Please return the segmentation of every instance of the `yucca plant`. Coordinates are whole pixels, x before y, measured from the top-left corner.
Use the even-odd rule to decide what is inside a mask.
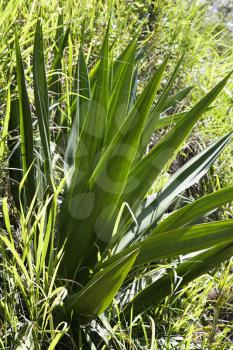
[[[184,55],[179,60],[168,82],[161,84],[169,59],[169,55],[155,72],[142,92],[138,93],[138,68],[144,47],[137,49],[138,33],[118,57],[113,59],[114,45],[109,45],[109,23],[103,42],[99,58],[89,73],[81,43],[74,79],[74,90],[70,91],[69,106],[63,103],[61,71],[62,56],[69,34],[69,29],[57,36],[51,75],[47,83],[43,50],[42,27],[38,20],[35,35],[33,62],[34,109],[30,106],[17,34],[15,40],[17,89],[11,84],[8,102],[10,116],[9,133],[19,127],[20,145],[9,139],[8,146],[12,153],[9,161],[10,175],[14,183],[12,193],[21,217],[20,223],[24,233],[23,238],[18,238],[18,254],[14,260],[21,277],[28,272],[32,280],[44,278],[44,268],[48,272],[45,285],[49,286],[50,277],[58,286],[67,288],[67,296],[52,309],[54,323],[67,322],[71,328],[74,341],[69,347],[82,348],[92,334],[88,325],[107,309],[113,322],[118,318],[127,324],[133,318],[157,304],[172,292],[177,274],[180,278],[179,288],[193,279],[213,268],[232,255],[233,239],[233,220],[207,223],[200,223],[202,218],[218,207],[233,200],[233,187],[228,187],[203,197],[168,214],[168,210],[178,199],[180,194],[199,180],[208,170],[222,150],[231,141],[232,131],[223,136],[187,162],[155,193],[151,188],[163,175],[179,151],[197,121],[208,109],[226,84],[230,74],[221,81],[190,110],[178,114],[166,115],[167,111],[186,97],[192,87],[188,87],[176,93],[171,93],[175,79],[181,66]],[[1,251],[16,253],[13,237],[9,241],[6,231],[1,231]],[[147,146],[154,131],[169,126],[167,133],[147,153]],[[44,322],[44,318],[37,314],[30,314],[31,321]],[[51,126],[58,122],[62,128],[53,133]],[[67,143],[63,164],[61,158],[63,151],[60,146]],[[158,267],[169,263],[175,268],[166,270]],[[7,213],[5,218],[8,235],[11,231]],[[43,202],[46,209],[39,215]],[[51,151],[52,141],[56,146],[55,151]],[[180,255],[185,256],[180,261],[176,260]],[[54,337],[53,345],[60,339]],[[25,253],[20,257],[21,247]],[[114,307],[109,308],[114,298]],[[36,274],[31,272],[36,266]]]

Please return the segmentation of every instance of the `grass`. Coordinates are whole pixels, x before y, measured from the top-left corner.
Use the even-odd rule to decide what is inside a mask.
[[[231,273],[232,265],[232,261],[227,264],[222,266],[220,270],[214,274],[205,276],[197,280],[186,288],[184,288],[181,294],[177,295],[174,300],[169,300],[164,305],[164,310],[159,312],[163,315],[163,320],[158,323],[163,322],[166,326],[167,332],[170,333],[170,338],[176,345],[176,349],[232,349],[232,326],[231,322],[232,308],[231,301],[232,303],[232,277]]]
[[[121,24],[116,26],[116,38],[120,34],[116,47],[119,52],[134,31],[134,27],[147,18],[143,28],[144,36],[151,35],[150,44],[147,50],[149,58],[142,68],[140,79],[142,87],[147,80],[154,61],[156,65],[161,52],[171,48],[173,62],[170,67],[171,70],[177,56],[183,49],[187,49],[184,74],[179,77],[179,86],[182,87],[197,82],[192,94],[186,102],[189,106],[199,100],[201,92],[208,88],[232,69],[232,51],[231,38],[223,24],[214,25],[211,21],[206,23],[206,9],[199,6],[195,0],[190,6],[186,1],[177,1],[176,7],[169,1],[125,2],[116,0],[113,21]],[[214,274],[201,277],[187,286],[174,299],[168,298],[159,308],[155,308],[152,313],[130,325],[129,329],[123,329],[119,322],[112,331],[109,327],[109,333],[113,332],[117,346],[124,348],[173,349],[232,349],[232,327],[229,319],[232,314],[231,288],[232,282],[232,262],[229,262]],[[9,52],[12,48],[15,22],[19,31],[20,41],[24,48],[23,57],[28,63],[26,69],[28,78],[31,74],[29,62],[32,51],[33,35],[39,4],[35,1],[16,1],[0,2],[0,30],[2,39],[0,45],[0,98],[2,106],[0,114],[5,117],[6,83],[14,62],[9,61]],[[81,28],[84,19],[88,23],[85,34],[86,42],[85,51],[88,58],[92,54],[97,55],[97,51],[103,31],[103,23],[107,22],[112,2],[84,1],[80,3],[70,0],[59,6],[64,7],[65,25],[70,24],[75,31],[69,42],[66,58],[63,62],[65,86],[68,92],[72,83],[72,73],[74,69],[71,57],[77,55],[76,39],[81,35]],[[54,285],[50,288],[43,282],[49,278],[46,271],[41,270],[36,287],[32,283],[33,277],[29,275],[28,282],[32,284],[31,305],[29,311],[35,321],[39,304],[45,320],[44,325],[36,331],[40,339],[52,339],[55,345],[57,338],[68,330],[66,323],[57,328],[53,324],[48,304],[51,299],[56,303],[58,299],[64,297],[63,291]],[[207,117],[201,121],[196,129],[196,139],[201,137],[201,144],[209,144],[209,140],[224,134],[233,120],[231,104],[232,100],[232,83],[230,83],[214,109],[209,112]],[[9,281],[3,281],[2,308],[12,324],[13,333],[17,334],[16,325],[27,318],[22,309],[22,319],[15,319],[15,290],[21,288],[23,294],[23,288],[14,266],[14,261],[7,259],[2,266]],[[43,27],[45,32],[47,58],[51,57],[58,10],[56,1],[52,1],[48,4],[44,1],[40,1],[42,8]],[[229,147],[217,163],[211,182],[211,187],[218,189],[232,183],[232,173],[228,167],[231,161],[231,148]],[[9,348],[13,340],[6,337],[1,340],[3,349]],[[34,325],[32,324],[23,335],[30,339]],[[10,334],[5,322],[1,326],[3,334]],[[233,216],[229,205],[224,216]],[[7,190],[1,185],[2,197],[7,194]],[[2,172],[0,181],[5,181],[6,172]],[[43,226],[43,214],[37,226]],[[11,290],[6,289],[5,285],[11,285]],[[174,13],[177,13],[177,19],[174,23]],[[200,73],[200,67],[204,67],[204,71]],[[32,274],[37,273],[32,266]],[[63,114],[63,118],[69,118],[69,116]],[[33,92],[29,90],[29,98]],[[69,103],[69,95],[66,102]],[[52,330],[53,335],[48,334]]]
[[[56,285],[55,280],[60,258],[59,253],[56,259],[50,254],[47,267],[45,267],[44,260],[44,254],[47,248],[46,239],[42,238],[46,212],[49,202],[47,202],[37,213],[34,213],[32,206],[25,217],[22,211],[19,219],[22,223],[20,232],[13,231],[13,226],[10,220],[11,212],[10,214],[6,198],[4,198],[2,203],[3,207],[3,213],[7,230],[7,234],[1,242],[1,253],[4,258],[1,262],[1,294],[0,303],[1,325],[1,338],[0,343],[1,349],[6,349],[11,348],[20,349],[27,345],[30,348],[40,349],[40,343],[48,344],[49,350],[54,349],[59,339],[69,329],[65,323],[54,326],[52,311],[61,300],[65,297],[66,293],[65,289]],[[29,239],[39,233],[40,249],[37,250],[37,259],[33,263],[33,257],[29,248]],[[54,235],[53,225],[47,227],[47,238]],[[28,230],[28,224],[35,214],[36,218],[35,224]],[[13,236],[20,235],[20,239]],[[3,249],[5,245],[8,249]]]

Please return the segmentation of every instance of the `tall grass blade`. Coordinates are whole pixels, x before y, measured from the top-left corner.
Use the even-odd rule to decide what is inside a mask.
[[[41,24],[39,20],[37,23],[34,42],[33,63],[33,77],[35,100],[36,113],[37,117],[39,126],[40,137],[43,150],[43,155],[44,163],[43,165],[44,171],[43,171],[51,191],[52,190],[52,186],[51,182],[52,176],[51,153],[50,148],[50,141],[49,118],[49,103],[47,83],[45,71],[44,55],[43,44],[43,38]]]
[[[18,98],[19,106],[20,137],[22,167],[23,171],[23,175],[25,175],[30,167],[31,167],[30,173],[27,179],[25,188],[26,202],[28,206],[31,202],[35,192],[35,186],[34,168],[32,164],[34,160],[33,130],[32,119],[29,101],[27,91],[24,72],[20,49],[19,44],[17,33],[16,32],[15,39],[16,61],[17,80],[19,99]]]

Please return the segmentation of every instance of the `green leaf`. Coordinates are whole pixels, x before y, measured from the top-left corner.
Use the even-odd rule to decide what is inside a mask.
[[[94,65],[90,71],[89,76],[90,83],[92,95],[94,92],[95,88],[97,79],[98,71],[100,66],[101,58],[97,60],[97,61]],[[114,46],[114,42],[110,45],[109,50],[109,58],[111,57],[113,48]],[[109,70],[111,73],[112,69],[111,64],[110,65]],[[110,83],[111,81],[111,77],[110,77],[109,81]]]
[[[98,226],[100,231],[97,233],[99,241],[109,242],[115,218],[114,215],[115,209],[117,212],[117,204],[123,190],[134,158],[136,153],[141,132],[161,81],[163,73],[167,64],[167,58],[156,72],[141,95],[138,98],[134,106],[116,136],[99,162],[90,180],[90,191],[95,194],[95,199],[98,205],[94,206],[94,210],[91,216],[90,225],[91,236],[89,242],[91,244],[93,237],[93,222],[98,218]],[[85,232],[90,227],[85,225]]]
[[[44,174],[47,181],[47,185],[49,185],[52,191],[52,185],[51,181],[52,175],[51,154],[50,149],[50,141],[49,118],[49,104],[47,84],[45,70],[44,58],[43,45],[43,37],[41,25],[40,20],[37,23],[34,42],[33,63],[33,75],[34,91],[35,99],[36,115],[38,120],[40,136],[42,146],[43,150],[44,166]]]
[[[225,243],[233,240],[233,220],[226,221],[223,221],[186,227],[182,227],[171,231],[153,235],[139,244],[140,249],[140,254],[135,264],[143,264],[141,263],[152,261],[160,256],[162,258],[176,256],[212,247],[215,245]],[[155,257],[155,255],[159,256]]]
[[[77,267],[81,261],[84,266],[90,266],[95,265],[97,258],[97,246],[101,252],[110,241],[115,219],[117,215],[117,204],[123,190],[134,158],[136,153],[141,132],[161,81],[163,73],[167,64],[167,58],[154,75],[143,92],[138,98],[135,105],[132,109],[116,136],[99,162],[90,180],[89,190],[88,194],[82,193],[82,195],[70,197],[70,203],[67,212],[72,213],[78,212],[78,207],[82,206],[82,210],[79,209],[79,215],[81,211],[85,217],[83,220],[74,219],[74,214],[73,215],[73,228],[70,220],[66,220],[68,227],[60,230],[64,232],[71,232],[66,244],[66,249],[70,253],[64,256],[64,268],[70,279],[74,277],[74,272],[77,271]],[[72,198],[77,198],[75,203]],[[85,230],[85,236],[82,234]]]
[[[162,117],[161,116],[161,115],[155,126],[155,131],[159,129],[164,128],[170,125],[175,124],[185,117],[189,112],[190,111],[186,111],[184,112],[176,113],[174,114]],[[210,106],[207,110],[208,111],[213,109]]]
[[[8,132],[9,132],[8,142],[9,158],[9,176],[10,180],[11,192],[13,196],[15,204],[18,210],[20,209],[19,198],[19,185],[23,177],[22,165],[21,160],[21,154],[19,136],[20,121],[19,108],[19,103],[18,99],[11,99],[10,115],[9,126]]]
[[[204,175],[222,151],[232,138],[232,134],[228,134],[215,142],[191,159],[175,173],[171,177],[163,189],[156,194],[150,196],[144,201],[138,209],[138,213],[136,216],[137,225],[128,223],[128,227],[126,235],[125,233],[117,246],[117,252],[130,245],[134,240],[143,235],[148,235],[153,227],[155,227],[160,217],[164,213],[177,197],[181,193],[191,186],[199,181]]]
[[[157,197],[156,201],[157,203],[156,213],[156,217],[160,217],[163,212],[167,209],[177,195],[182,192],[189,187],[198,182],[200,178],[204,176],[209,168],[214,162],[227,144],[231,141],[232,137],[232,133],[229,133],[213,143],[204,150],[198,154],[190,160],[175,173],[169,180]]]
[[[70,253],[64,256],[64,267],[67,272],[70,271],[72,278],[82,255],[90,243],[90,234],[89,229],[85,229],[85,237],[83,236],[80,221],[86,224],[86,220],[80,220],[80,215],[75,214],[80,211],[80,201],[86,200],[82,204],[81,217],[92,210],[92,203],[89,203],[93,198],[92,194],[87,195],[89,186],[88,181],[99,159],[102,147],[107,116],[109,89],[109,50],[108,46],[109,34],[109,26],[108,28],[103,43],[100,54],[101,58],[100,65],[97,74],[97,85],[91,100],[87,115],[84,122],[77,149],[75,156],[75,170],[72,177],[69,188],[64,201],[61,212],[61,216],[59,232],[59,243],[62,247],[67,238],[66,246]],[[79,247],[78,252],[75,246],[77,241]],[[77,224],[81,228],[77,233]],[[69,261],[69,265],[66,264],[66,257]],[[91,233],[93,233],[93,227],[91,227]],[[89,220],[88,225],[91,225]]]
[[[165,128],[170,125],[175,124],[178,122],[187,115],[188,112],[182,112],[174,114],[164,117],[160,117],[157,122],[155,126],[154,132],[155,131],[159,129]]]
[[[107,268],[95,274],[88,284],[83,288],[76,294],[70,296],[65,303],[65,309],[67,314],[71,314],[74,319],[78,316],[84,321],[90,321],[95,318],[101,313],[109,306],[117,292],[121,286],[132,266],[133,265],[138,254],[138,250],[131,251],[131,253],[116,261],[111,265]]]
[[[180,264],[180,265],[176,270],[176,274],[179,278],[179,290],[188,283],[203,274],[218,266],[223,262],[231,257],[233,252],[233,244],[229,244],[222,246],[218,247],[190,258],[186,261]],[[158,304],[158,303],[172,292],[174,285],[174,273],[170,272],[164,276],[147,287],[136,295],[136,296],[125,308],[122,313],[126,317],[130,315],[131,309],[133,306],[133,313],[134,317],[141,313],[145,311],[149,308]]]
[[[143,209],[139,215],[138,220],[140,227],[138,230],[140,232],[146,229],[147,231],[154,226],[157,221],[173,202],[176,197],[181,193],[191,186],[199,181],[203,177],[222,151],[232,138],[232,133],[224,136],[218,140],[213,143],[201,152],[195,156],[191,159],[177,171],[171,177],[163,188],[153,200]]]
[[[137,41],[136,37],[130,44],[127,48],[126,52],[124,56],[124,61],[121,62],[121,66],[118,72],[119,75],[115,78],[116,82],[109,102],[109,108],[105,136],[105,145],[109,145],[112,141],[114,137],[121,127],[126,117],[129,105],[131,88],[132,79],[134,67],[136,49]]]
[[[63,21],[63,13],[64,12],[60,13],[58,17],[56,33],[55,37],[54,56],[52,64],[52,69],[55,70],[51,76],[48,83],[50,92],[54,93],[55,99],[57,101],[61,93],[61,85],[59,72],[61,71],[62,65],[62,61],[61,63],[62,57],[62,52],[60,52],[62,45],[64,33],[63,30],[64,26]],[[68,37],[68,35],[66,39],[67,41]]]
[[[90,180],[90,189],[98,184],[98,188],[101,188],[104,195],[106,204],[106,196],[114,197],[114,208],[116,205],[116,199],[118,199],[124,188],[129,172],[130,168],[135,156],[140,135],[153,102],[167,64],[167,58],[156,72],[148,84],[143,92],[138,98],[134,106],[117,134],[98,164]],[[111,174],[108,173],[109,178],[114,178],[111,182],[111,186],[106,183],[106,169],[111,169]]]
[[[199,199],[194,202],[189,204],[178,210],[177,210],[171,214],[159,224],[153,232],[155,234],[168,231],[186,225],[199,218],[205,215],[224,204],[233,201],[233,186],[228,187],[205,196]]]
[[[159,119],[161,113],[167,109],[167,101],[170,97],[168,97],[176,77],[178,73],[184,57],[184,53],[179,60],[168,82],[168,83],[163,92],[149,116],[146,123],[144,127],[144,130],[141,136],[140,141],[138,152],[138,158],[140,159],[143,155],[145,151],[145,148],[148,144],[153,133],[156,128],[156,125]],[[189,92],[189,89],[184,92],[177,96],[177,95],[173,96],[171,100],[171,96],[170,99],[170,104],[171,106],[175,104],[177,99],[179,98],[181,99],[185,94]]]
[[[133,75],[131,86],[130,99],[128,108],[128,112],[130,111],[136,101],[137,96],[137,92],[138,76],[138,71],[137,66],[134,70]]]
[[[76,87],[77,98],[76,101],[76,109],[75,118],[73,122],[70,135],[68,141],[65,157],[65,173],[68,186],[69,185],[74,171],[75,159],[75,155],[77,148],[81,131],[89,109],[90,105],[91,94],[90,85],[88,74],[88,70],[86,64],[84,54],[81,45],[79,52],[79,56],[77,66]]]
[[[135,45],[138,39],[138,37],[139,33],[137,33],[130,43],[129,43],[120,55],[115,59],[114,60],[112,66],[112,73],[111,86],[112,92],[116,87],[116,86],[119,82],[120,79],[121,81],[121,76],[124,70],[125,70],[125,66],[129,60],[129,59],[132,54],[133,51],[134,55],[134,60],[135,64],[138,61],[136,56],[137,56],[136,48]]]
[[[173,127],[143,159],[136,164],[130,173],[130,175],[122,202],[128,202],[132,209],[138,206],[140,202],[161,172],[165,165],[169,163],[177,152],[178,152],[179,148],[189,134],[192,128],[196,122],[218,95],[224,87],[231,74],[231,73],[218,83],[199,103],[198,103],[187,113],[186,117],[180,120],[175,127]]]
[[[175,105],[181,101],[185,98],[187,97],[187,96],[193,88],[193,86],[189,86],[189,87],[183,89],[179,91],[178,92],[171,95],[165,99],[164,97],[162,106],[163,111],[165,111],[170,108],[175,106]]]
[[[76,160],[84,170],[88,180],[99,159],[104,137],[105,127],[107,120],[108,107],[109,89],[109,29],[108,27],[100,54],[101,58],[96,80],[96,88],[93,96],[90,105],[82,130],[80,137],[80,142],[76,154]]]
[[[55,52],[54,58],[52,64],[52,68],[51,66],[52,71],[59,71],[61,68],[61,63],[63,55],[64,50],[67,44],[68,39],[70,31],[70,28],[68,27],[65,32],[64,35],[60,36],[60,31],[56,33],[57,43],[56,54]],[[57,91],[54,84],[57,79],[56,74],[51,76],[51,80],[49,82],[50,90],[51,88],[53,92],[56,93]]]
[[[76,92],[78,96],[77,95],[76,106],[76,114],[75,118],[76,118],[78,126],[79,134],[79,136],[81,132],[88,112],[90,103],[91,96],[90,81],[89,83],[88,69],[86,63],[85,58],[82,47],[80,45],[78,62],[77,69],[77,87]]]
[[[115,255],[98,267],[103,268],[113,263],[115,260],[128,254],[135,249],[140,249],[139,253],[134,266],[137,266],[164,258],[174,257],[204,249],[210,248],[218,245],[233,241],[233,220],[232,220],[190,226],[155,234],[136,244]]]
[[[25,186],[26,203],[24,204],[30,205],[34,195],[36,186],[35,184],[34,169],[32,165],[34,158],[33,133],[32,119],[29,101],[27,91],[24,72],[20,49],[19,44],[17,33],[15,35],[16,65],[17,77],[18,92],[19,96],[18,103],[19,101],[19,112],[20,134],[21,156],[23,175],[24,177],[31,166]]]

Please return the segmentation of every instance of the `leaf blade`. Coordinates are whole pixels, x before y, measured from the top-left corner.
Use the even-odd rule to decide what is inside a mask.
[[[197,255],[189,259],[180,265],[176,270],[176,275],[180,277],[180,281],[179,288],[180,289],[188,283],[203,274],[209,271],[228,259],[232,256],[233,246],[232,244],[222,246],[218,247]],[[135,298],[127,305],[123,311],[124,316],[129,315],[132,305],[133,307],[133,311],[134,317],[137,315],[142,313],[151,307],[156,305],[163,299],[171,293],[173,288],[172,287],[174,278],[172,272],[167,274],[147,287],[137,294]]]
[[[100,269],[112,263],[117,259],[129,253],[134,249],[140,249],[136,260],[134,266],[139,266],[143,264],[165,258],[176,257],[180,255],[191,253],[199,250],[206,249],[222,244],[233,241],[233,220],[228,220],[224,221],[220,221],[212,223],[189,226],[163,232],[153,235],[134,245],[125,249],[121,252],[113,256],[103,263],[99,265]]]
[[[23,175],[24,176],[26,175],[28,170],[30,169],[27,179],[25,188],[26,198],[26,202],[29,206],[34,196],[36,186],[35,182],[34,173],[34,168],[32,165],[34,161],[34,153],[33,134],[33,130],[32,119],[29,101],[26,85],[25,77],[22,60],[19,43],[18,37],[16,32],[15,37],[16,63],[17,80],[19,99],[18,97],[19,111],[20,137],[21,156]]]
[[[43,148],[44,168],[44,174],[46,179],[51,191],[53,187],[51,182],[52,174],[50,143],[49,116],[49,103],[47,83],[45,69],[44,56],[43,41],[43,37],[41,24],[39,20],[38,21],[36,27],[34,42],[33,59],[33,81],[34,87],[35,105],[42,147]]]
[[[89,321],[94,318],[105,310],[109,305],[122,284],[127,275],[131,268],[139,251],[135,250],[123,258],[117,261],[106,269],[97,273],[85,287],[79,292],[75,295],[71,296],[67,301],[65,305],[66,311],[69,313],[73,312],[73,316],[75,317],[79,315],[85,319]]]
[[[195,220],[199,218],[220,206],[233,200],[233,185],[228,187],[220,190],[205,196],[197,200],[174,212],[170,215],[158,225],[154,231],[154,235],[155,234],[186,225]]]
[[[209,106],[215,99],[225,86],[231,74],[230,73],[221,81],[198,103],[187,113],[186,117],[180,120],[175,127],[173,127],[151,151],[140,161],[135,165],[130,174],[129,180],[126,189],[126,194],[122,200],[128,202],[133,209],[138,206],[140,198],[142,200],[153,183],[159,175],[164,167],[174,156],[180,146],[189,134],[192,128],[201,115],[206,111]]]

